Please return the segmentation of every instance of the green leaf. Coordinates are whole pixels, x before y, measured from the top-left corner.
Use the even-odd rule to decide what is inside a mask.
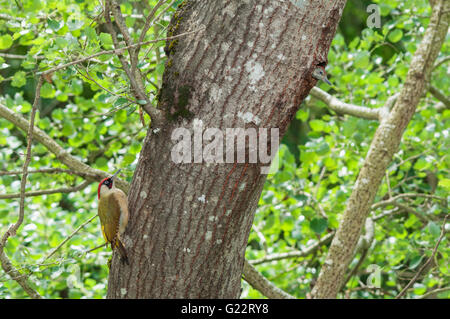
[[[75,131],[75,129],[72,122],[70,121],[64,121],[63,126],[62,133],[64,136],[68,136],[72,135]]]
[[[70,84],[71,88],[73,91],[73,93],[78,95],[82,93],[83,91],[83,82],[79,79],[74,79],[76,78],[72,79],[72,80]]]
[[[58,31],[61,27],[60,23],[58,21],[50,19],[49,17],[47,20],[47,22],[48,26],[54,31]]]
[[[419,266],[423,258],[423,256],[419,255],[414,256],[410,261],[409,266],[410,269],[414,269],[418,266]]]
[[[91,27],[86,27],[85,29],[84,27],[84,32],[90,42],[91,41],[97,40],[97,35],[95,29]]]
[[[43,84],[41,88],[41,97],[46,98],[53,98],[55,95],[55,90],[51,84],[46,82],[46,83]]]
[[[415,283],[413,287],[414,287],[414,294],[418,295],[422,295],[426,292],[427,288],[426,286],[420,283]]]
[[[67,25],[70,31],[74,31],[79,29],[83,27],[84,23],[84,21],[80,19],[80,18],[74,15],[71,15],[67,20]]]
[[[129,101],[127,99],[123,97],[119,97],[115,102],[114,105],[115,107],[119,107],[119,106],[123,105]]]
[[[263,229],[263,230],[267,230],[271,229],[274,225],[275,221],[275,217],[274,214],[269,215],[266,219],[265,222]]]
[[[108,33],[100,33],[99,37],[101,42],[104,46],[111,46],[113,43],[111,35]]]
[[[123,161],[124,165],[128,165],[132,163],[136,158],[136,155],[134,154],[128,153],[124,156]]]
[[[401,40],[403,36],[403,34],[402,30],[398,29],[396,29],[389,33],[388,38],[392,43],[395,43]]]
[[[364,52],[359,52],[357,53],[355,58],[355,62],[354,66],[357,68],[359,68],[364,69],[368,67],[370,60],[370,56],[369,52],[363,51]]]
[[[326,125],[324,121],[320,120],[311,120],[309,123],[310,126],[313,131],[315,131],[320,132],[324,130]]]
[[[128,118],[132,113],[134,113],[136,111],[137,107],[138,106],[132,106],[128,108],[127,107],[127,112],[126,114]]]
[[[8,49],[13,44],[13,40],[11,35],[7,34],[0,36],[0,50]]]
[[[430,221],[428,225],[428,230],[431,235],[436,238],[440,236],[441,230],[439,226],[435,223],[432,221]]]
[[[439,186],[444,188],[447,192],[450,192],[450,179],[445,178],[441,180],[440,180],[438,184]]]
[[[324,232],[327,229],[328,223],[327,219],[323,218],[314,218],[310,223],[310,227],[315,233],[320,234]]]
[[[61,37],[57,37],[55,40],[56,45],[61,48],[63,49],[67,47],[69,43],[65,38]]]
[[[296,118],[300,120],[301,121],[306,122],[309,116],[309,109],[300,109],[296,114]]]
[[[14,74],[11,84],[14,87],[20,88],[26,84],[26,73],[23,71],[19,71]]]
[[[328,144],[329,143],[323,142],[321,144],[320,142],[318,149],[317,147],[316,152],[317,154],[322,156],[326,154],[330,151],[330,148]]]
[[[141,151],[142,145],[142,144],[135,141],[133,141],[130,147],[130,153],[133,154],[137,154]]]
[[[100,168],[108,167],[107,166],[108,160],[104,157],[100,157],[96,159],[95,164]]]
[[[117,123],[125,123],[127,119],[126,111],[124,110],[120,110],[116,112],[114,116],[114,121]]]
[[[355,37],[350,43],[349,45],[349,49],[353,50],[354,49],[356,48],[359,43],[360,40],[359,37]]]

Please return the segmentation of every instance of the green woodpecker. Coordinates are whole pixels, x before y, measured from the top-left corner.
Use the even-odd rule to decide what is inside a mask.
[[[127,224],[129,215],[128,212],[128,206],[127,197],[123,191],[115,187],[114,178],[120,172],[120,168],[113,176],[104,179],[99,183],[98,190],[98,197],[99,201],[98,208],[98,213],[100,220],[102,233],[106,241],[111,244],[111,248],[113,249],[117,248],[122,260],[128,264],[128,260],[125,248],[121,240],[121,236],[124,232]]]
[[[322,66],[317,66],[315,70],[313,71],[312,76],[316,79],[321,80],[330,85],[330,86],[332,85],[331,83],[327,78],[326,71],[325,73],[325,68]]]

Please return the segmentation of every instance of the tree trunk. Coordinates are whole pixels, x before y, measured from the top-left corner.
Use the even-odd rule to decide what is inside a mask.
[[[158,96],[159,107],[166,112],[168,122],[159,130],[149,129],[132,182],[129,194],[130,221],[123,237],[131,265],[122,264],[115,253],[109,277],[108,298],[239,298],[245,250],[255,211],[266,177],[260,169],[268,165],[259,158],[254,164],[247,155],[245,163],[226,163],[225,151],[222,163],[207,163],[195,152],[200,130],[215,128],[223,132],[225,145],[226,128],[266,129],[278,128],[280,139],[302,102],[317,81],[310,76],[316,66],[326,64],[329,47],[346,0],[331,1],[264,1],[248,0],[232,1],[211,0],[207,1],[184,1],[171,21],[169,36],[206,27],[203,31],[167,43],[166,50],[168,57],[161,90]],[[187,156],[193,163],[176,163],[173,159],[173,148],[179,142],[171,138],[178,132],[177,128],[186,128],[192,133],[193,156]],[[270,150],[270,137],[266,147]],[[202,145],[210,144],[208,139]]]

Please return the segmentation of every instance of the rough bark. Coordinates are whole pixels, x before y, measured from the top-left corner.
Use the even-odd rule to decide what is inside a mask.
[[[213,0],[209,1],[184,1],[172,20],[168,36],[196,29],[204,25],[206,30],[166,44],[168,59],[158,106],[167,113],[168,122],[159,130],[149,129],[130,188],[129,197],[130,221],[123,237],[129,255],[130,266],[123,264],[114,256],[109,278],[108,298],[239,298],[241,277],[244,264],[244,254],[255,211],[266,177],[260,170],[264,163],[208,164],[204,163],[176,164],[171,159],[171,152],[175,143],[170,139],[175,128],[183,127],[193,131],[194,127],[217,128],[225,132],[225,128],[279,128],[280,139],[298,108],[316,82],[310,75],[316,66],[327,62],[326,57],[346,0],[331,1],[229,1]]]
[[[448,29],[450,14],[450,2],[446,0],[435,1],[431,19],[422,41],[413,57],[406,80],[398,98],[391,112],[381,123],[375,134],[363,166],[360,171],[339,227],[331,245],[317,282],[312,292],[313,298],[335,298],[344,280],[347,268],[350,263],[364,223],[368,215],[379,186],[385,174],[387,168],[399,146],[402,135],[413,115],[419,102],[425,87],[428,82],[433,65],[445,40]]]

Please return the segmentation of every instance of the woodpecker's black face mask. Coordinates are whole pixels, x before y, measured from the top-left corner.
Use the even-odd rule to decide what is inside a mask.
[[[106,179],[103,183],[103,185],[107,186],[110,190],[111,189],[113,184],[113,182],[112,178],[110,178]]]

